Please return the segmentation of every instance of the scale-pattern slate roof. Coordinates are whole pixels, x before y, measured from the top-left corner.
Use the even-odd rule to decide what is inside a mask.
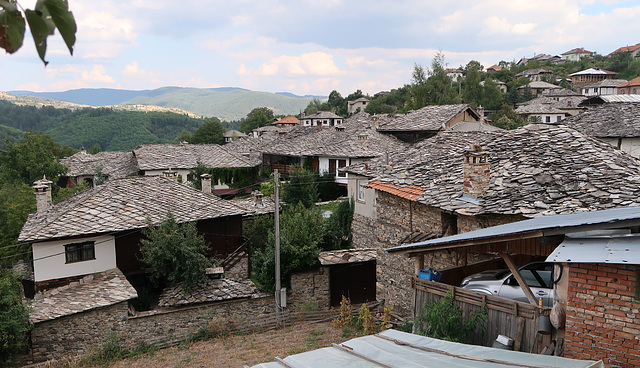
[[[524,89],[527,87],[534,89],[561,89],[562,87],[546,82],[542,81],[533,81],[524,86],[518,87],[518,89]]]
[[[420,186],[424,191],[417,201],[424,204],[446,210],[469,214],[489,214],[520,215],[526,217],[596,210],[623,206],[640,205],[640,161],[604,142],[563,125],[532,124],[514,131],[495,133],[454,133],[446,132],[421,142],[414,147],[414,158],[403,162],[393,161],[390,170],[379,170],[373,179],[398,187]],[[464,152],[471,143],[477,144],[490,153],[490,182],[485,195],[470,201],[462,196],[463,178],[462,165]],[[349,172],[359,173],[363,163],[349,168]],[[369,170],[384,166],[368,163]]]
[[[330,265],[345,264],[349,263],[364,262],[376,260],[377,256],[377,249],[348,249],[344,250],[337,250],[320,252],[318,259],[323,266]]]
[[[138,297],[137,292],[118,268],[89,275],[76,282],[37,294],[31,306],[32,310],[30,317],[31,322],[36,323],[112,305]]]
[[[394,132],[411,131],[440,131],[446,129],[446,124],[467,109],[476,119],[480,116],[467,104],[454,104],[452,105],[432,105],[426,106],[420,109],[411,111],[406,114],[389,115],[385,118],[381,119],[378,131]]]
[[[69,157],[61,159],[60,163],[68,167],[67,176],[73,177],[87,175],[95,175],[98,168],[101,168],[102,174],[112,179],[125,177],[138,172],[137,164],[134,156],[131,151],[105,151],[94,154],[90,154],[81,151]]]
[[[561,110],[557,108],[551,103],[537,103],[533,104],[529,104],[520,106],[514,111],[519,115],[542,114],[565,114],[566,112]]]
[[[628,82],[627,80],[621,79],[604,79],[582,87],[583,88],[592,88],[611,87],[618,87]]]
[[[181,285],[165,288],[160,295],[158,305],[161,307],[175,307],[198,303],[221,301],[242,298],[254,298],[264,296],[251,281],[241,281],[225,278],[220,279],[212,279],[200,284],[191,291],[187,293],[182,289]]]
[[[244,215],[246,211],[230,202],[163,177],[134,177],[113,180],[60,202],[42,213],[30,214],[19,236],[19,241],[25,242],[46,240],[91,234],[121,231],[147,227],[147,217],[154,224],[158,224],[166,220],[167,212],[171,212],[178,223],[189,222],[206,219],[237,215]]]
[[[133,151],[140,170],[191,169],[197,167],[200,162],[209,168],[253,167],[261,163],[249,159],[222,146],[214,144],[153,144],[151,145],[141,145]]]
[[[305,156],[328,156],[357,158],[362,157],[376,157],[407,145],[394,137],[382,134],[366,124],[351,120],[345,122],[339,127],[323,127],[320,131],[315,127],[296,127],[290,132],[271,141],[261,149],[263,153],[270,154],[300,157]]]
[[[595,106],[580,114],[567,119],[562,123],[588,135],[601,138],[611,137],[620,138],[625,138],[640,137],[640,101],[636,103],[626,103],[604,104]]]

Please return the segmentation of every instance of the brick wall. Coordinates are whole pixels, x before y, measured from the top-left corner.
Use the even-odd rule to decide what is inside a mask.
[[[572,264],[569,268],[569,276],[565,346],[565,357],[580,359],[602,359],[607,367],[640,367],[640,303],[633,298],[640,268],[635,266],[608,264]]]

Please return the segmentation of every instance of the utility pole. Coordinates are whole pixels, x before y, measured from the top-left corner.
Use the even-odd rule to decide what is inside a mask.
[[[274,177],[275,211],[274,215],[275,221],[275,292],[276,314],[276,320],[279,321],[281,312],[281,287],[280,264],[280,236],[279,213],[279,174],[277,169],[274,169]]]

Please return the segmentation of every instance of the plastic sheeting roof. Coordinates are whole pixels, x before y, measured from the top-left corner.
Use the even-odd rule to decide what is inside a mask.
[[[626,235],[628,236],[615,237],[566,238],[551,254],[546,260],[549,262],[601,263],[624,264],[640,264],[640,236],[636,235]]]
[[[284,367],[303,368],[370,368],[389,367],[416,368],[420,367],[475,368],[517,367],[538,368],[560,367],[573,368],[604,368],[602,361],[585,361],[552,356],[534,354],[449,342],[393,330],[388,330],[379,334],[356,338],[339,345],[290,356],[275,362],[255,365],[251,368],[280,368]]]

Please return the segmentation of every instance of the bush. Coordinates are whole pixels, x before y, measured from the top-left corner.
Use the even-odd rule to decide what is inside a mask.
[[[20,290],[20,284],[17,277],[13,271],[0,271],[0,361],[10,363],[16,355],[24,350],[27,345],[27,334],[30,330],[31,326],[29,322],[29,312],[26,305],[22,300]]]
[[[436,302],[432,302],[424,305],[422,310],[416,319],[417,333],[421,335],[456,342],[462,342],[470,334],[478,328],[484,329],[483,323],[487,318],[487,310],[486,305],[475,311],[471,317],[464,321],[462,308],[457,303],[454,298],[453,294],[450,290],[443,298]]]

